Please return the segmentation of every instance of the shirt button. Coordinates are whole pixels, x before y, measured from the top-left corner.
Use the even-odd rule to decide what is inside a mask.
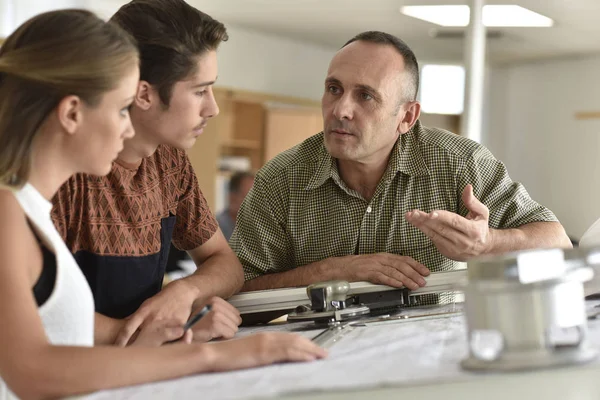
[[[368,212],[366,213],[371,213],[372,211],[372,207],[370,206],[368,206],[366,211]]]

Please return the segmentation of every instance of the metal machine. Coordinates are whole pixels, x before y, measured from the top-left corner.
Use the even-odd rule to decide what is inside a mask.
[[[523,251],[504,255],[483,257],[469,261],[468,270],[434,273],[427,277],[427,285],[414,291],[363,282],[350,283],[343,281],[322,282],[306,287],[242,293],[230,298],[231,304],[238,308],[245,322],[266,322],[280,315],[288,314],[288,321],[313,321],[327,328],[313,340],[322,345],[334,344],[355,327],[450,316],[463,312],[463,307],[419,307],[419,295],[461,291],[465,294],[464,312],[467,321],[469,356],[462,364],[464,369],[508,371],[586,362],[596,357],[598,352],[590,347],[587,336],[587,318],[600,316],[597,308],[592,313],[586,312],[585,294],[599,291],[594,289],[600,279],[592,280],[594,269],[600,267],[600,249],[553,249]]]
[[[468,328],[469,357],[461,363],[464,369],[474,370],[514,371],[587,362],[595,358],[598,350],[591,348],[588,338],[586,306],[584,292],[584,283],[592,280],[595,252],[580,249],[572,250],[552,249],[548,250],[534,250],[477,259],[469,262],[468,284],[465,288],[465,311]]]
[[[301,321],[312,320],[319,322],[345,321],[358,317],[369,315],[373,316],[393,313],[409,305],[418,305],[418,296],[455,291],[466,284],[467,273],[464,269],[450,272],[434,273],[424,279],[428,282],[424,287],[411,291],[406,288],[396,288],[384,285],[377,285],[366,282],[349,283],[344,281],[335,281],[319,283],[306,287],[279,289],[241,293],[230,298],[229,302],[239,310],[246,323],[259,322],[265,322],[281,315],[288,314],[288,321]]]

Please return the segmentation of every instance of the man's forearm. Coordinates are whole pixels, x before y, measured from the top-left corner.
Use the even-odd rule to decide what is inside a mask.
[[[570,248],[573,246],[560,222],[534,222],[511,229],[492,229],[492,245],[488,253],[493,254],[498,254],[513,251],[537,248]]]
[[[187,283],[195,292],[196,301],[194,307],[201,305],[201,303],[211,297],[215,296],[227,298],[238,292],[242,287],[244,281],[243,270],[239,261],[233,252],[225,252],[216,254],[198,266],[198,269],[191,275],[181,280],[181,283]]]
[[[332,264],[337,259],[329,259],[298,267],[288,271],[276,273],[267,274],[245,282],[242,291],[249,291],[264,290],[291,287],[307,286],[314,283],[336,279],[335,272],[338,270]]]

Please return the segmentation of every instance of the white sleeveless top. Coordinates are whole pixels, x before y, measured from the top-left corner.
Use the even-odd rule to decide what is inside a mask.
[[[94,302],[91,290],[83,274],[56,229],[50,217],[52,206],[32,185],[26,184],[22,189],[15,193],[17,199],[31,224],[36,230],[37,234],[49,250],[55,254],[57,271],[55,284],[52,294],[38,310],[47,336],[51,344],[58,345],[85,346],[89,347],[94,345]],[[17,398],[7,387],[5,383],[0,378],[0,400]]]

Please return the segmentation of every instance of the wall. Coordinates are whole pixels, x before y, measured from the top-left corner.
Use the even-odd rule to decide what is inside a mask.
[[[260,32],[227,24],[230,39],[221,45],[218,51],[219,69],[219,78],[216,86],[232,87],[238,89],[309,99],[320,101],[323,91],[324,81],[330,60],[338,49],[325,47],[318,45]],[[440,63],[438,59],[419,60],[420,65]],[[457,60],[455,64],[460,64],[461,60]]]
[[[220,71],[218,85],[253,91],[319,100],[321,96],[324,78],[330,60],[336,49],[298,41],[234,26],[227,24],[230,39],[219,48]],[[103,17],[108,18],[118,9],[119,3],[114,1],[103,3],[90,0],[55,0],[51,2],[41,2],[37,0],[0,0],[0,36],[6,36],[27,19],[36,14],[53,9],[79,7],[92,9]]]
[[[30,18],[40,13],[57,9],[70,8],[91,8],[92,0],[54,0],[50,1],[30,0],[0,0],[0,37],[5,37],[14,31],[17,27]]]
[[[523,182],[533,198],[553,210],[564,225],[569,235],[578,239],[588,226],[600,216],[600,120],[575,120],[575,112],[600,110],[600,56],[569,60],[558,60],[492,69],[489,88],[485,134],[482,141],[499,158],[505,162],[513,179]]]
[[[217,86],[233,87],[239,89],[317,100],[320,100],[323,90],[324,81],[329,62],[336,50],[266,34],[261,33],[241,28],[228,26],[229,40],[221,45],[218,52],[219,64],[219,75]]]

